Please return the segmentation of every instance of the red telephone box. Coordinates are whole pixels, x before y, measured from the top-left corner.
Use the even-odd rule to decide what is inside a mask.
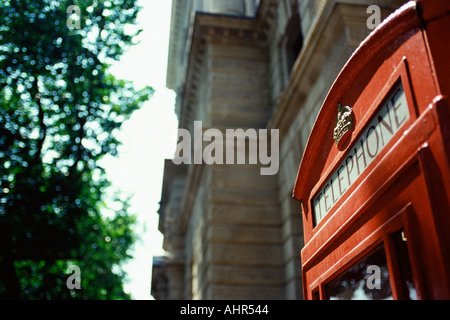
[[[329,92],[316,120],[301,162],[294,190],[294,197],[302,202],[305,247],[301,251],[304,298],[309,299],[450,299],[450,117],[448,96],[450,92],[450,1],[426,0],[408,3],[383,22],[360,46],[345,65]]]

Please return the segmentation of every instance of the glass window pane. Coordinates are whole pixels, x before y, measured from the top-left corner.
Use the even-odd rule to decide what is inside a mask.
[[[368,255],[362,259],[352,267],[348,269],[336,279],[326,286],[327,297],[332,300],[382,300],[393,299],[391,289],[384,245],[380,245]]]
[[[393,234],[393,236],[400,270],[400,274],[402,286],[402,296],[399,298],[402,299],[417,300],[418,298],[413,279],[412,273],[408,251],[407,244],[407,239],[403,229]]]
[[[312,300],[320,300],[320,295],[318,290],[313,292],[312,293]]]

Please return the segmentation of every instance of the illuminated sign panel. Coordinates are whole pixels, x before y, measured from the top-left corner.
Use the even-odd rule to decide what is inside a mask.
[[[400,81],[386,98],[377,112],[372,118],[360,135],[355,141],[344,158],[339,164],[336,169],[318,192],[313,199],[312,207],[316,225],[322,220],[367,167],[377,156],[385,146],[399,130],[410,116],[404,90]]]

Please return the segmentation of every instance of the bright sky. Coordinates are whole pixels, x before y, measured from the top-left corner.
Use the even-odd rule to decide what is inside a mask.
[[[163,174],[164,159],[173,157],[176,144],[177,119],[174,110],[175,93],[165,88],[171,6],[172,0],[140,0],[139,4],[143,7],[138,18],[139,26],[143,30],[139,36],[140,43],[129,50],[120,61],[111,68],[111,72],[118,78],[132,80],[138,89],[150,84],[156,91],[152,98],[133,114],[130,120],[124,123],[119,138],[122,142],[118,158],[109,157],[101,161],[115,190],[119,190],[126,194],[134,195],[131,201],[131,212],[137,215],[138,222],[136,231],[142,239],[136,243],[133,254],[134,258],[124,268],[128,275],[128,281],[125,285],[125,290],[131,294],[133,299],[154,299],[150,294],[151,282],[152,256],[163,254],[162,245],[162,235],[158,230],[158,213]]]

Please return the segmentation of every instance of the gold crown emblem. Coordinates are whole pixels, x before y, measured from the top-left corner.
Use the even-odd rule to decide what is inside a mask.
[[[348,135],[354,128],[354,120],[353,111],[350,106],[343,106],[339,101],[338,108],[338,113],[333,134],[333,138],[339,149],[343,145]]]

